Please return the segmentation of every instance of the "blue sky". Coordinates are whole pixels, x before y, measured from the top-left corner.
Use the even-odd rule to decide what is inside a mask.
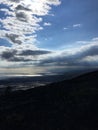
[[[80,40],[89,40],[93,38],[93,37],[97,37],[98,29],[98,25],[97,23],[98,19],[97,15],[98,9],[98,1],[96,0],[94,1],[90,0],[84,1],[73,0],[75,1],[69,0],[70,1],[62,0],[62,4],[51,11],[55,14],[55,17],[50,17],[52,16],[45,17],[45,20],[50,22],[51,24],[52,22],[52,26],[47,28],[47,27],[42,31],[38,33],[38,37],[40,42],[41,40],[41,44],[47,48],[51,48],[51,49],[56,47],[59,48],[60,46],[72,44],[77,41]],[[73,27],[73,25],[77,25],[75,24],[79,24],[82,26]],[[64,29],[65,27],[65,31]]]
[[[40,73],[46,73],[50,74],[55,73],[62,72],[75,69],[88,68],[97,68],[98,64],[98,15],[98,0],[69,0],[43,0],[39,2],[39,0],[1,0],[0,3],[0,59],[1,63],[0,64],[0,72],[6,74],[16,74],[17,71],[20,74],[29,74],[33,75]]]

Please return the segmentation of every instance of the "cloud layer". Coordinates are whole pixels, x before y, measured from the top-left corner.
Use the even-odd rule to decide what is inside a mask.
[[[52,53],[52,51],[35,48],[34,50],[30,48],[34,48],[32,46],[28,49],[24,47],[24,48],[22,51],[21,49],[17,47],[12,49],[8,47],[1,47],[2,51],[0,53],[0,57],[1,61],[5,61],[3,63],[6,61],[6,66],[4,67],[8,67],[9,65],[12,67],[18,66],[19,67],[27,66],[29,67],[33,66],[46,70],[46,73],[50,72],[54,72],[61,71],[66,69],[72,71],[70,70],[74,69],[78,70],[82,68],[88,68],[86,69],[93,68],[98,68],[98,38],[94,38],[89,41],[77,41],[76,44],[76,48],[74,45],[74,48],[66,48],[62,50],[54,51]],[[2,66],[2,62],[1,63]],[[44,72],[45,74],[45,71]]]
[[[78,43],[81,42],[81,45],[77,47],[77,46],[73,48],[66,49],[61,51],[57,51],[56,53],[48,55],[50,56],[46,58],[40,62],[40,65],[49,66],[47,65],[51,66],[49,65],[54,66],[70,66],[74,67],[76,66],[78,68],[82,66],[85,67],[91,67],[89,66],[93,67],[98,66],[98,38],[95,38],[90,41],[80,41],[76,42],[76,44],[80,44]]]
[[[38,56],[40,57],[41,55],[45,55],[51,53],[50,51],[42,50],[26,50],[18,51],[14,49],[13,50],[11,49],[7,49],[3,51],[2,51],[1,55],[1,59],[4,60],[12,62],[23,62],[36,61]]]

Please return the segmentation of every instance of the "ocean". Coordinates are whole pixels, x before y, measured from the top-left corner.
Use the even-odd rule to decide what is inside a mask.
[[[40,86],[46,85],[48,82],[45,82],[44,78],[40,75],[12,75],[14,76],[10,75],[5,75],[7,76],[0,76],[0,95],[6,93],[4,92],[8,89],[10,89],[10,91],[12,91],[25,90]]]

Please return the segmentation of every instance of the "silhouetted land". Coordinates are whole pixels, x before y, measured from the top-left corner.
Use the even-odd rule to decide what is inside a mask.
[[[4,95],[0,97],[0,130],[75,130],[98,130],[98,71],[94,72],[92,72],[78,77],[70,80],[53,83],[49,85],[35,88],[24,91],[11,92],[7,90],[8,92]]]

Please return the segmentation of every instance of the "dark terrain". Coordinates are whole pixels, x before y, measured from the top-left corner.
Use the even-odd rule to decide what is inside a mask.
[[[75,130],[98,130],[98,71],[94,71],[96,72],[91,72],[75,78],[68,80],[59,81],[59,82],[44,86],[38,87],[24,91],[21,90],[16,92],[10,92],[8,87],[8,89],[4,95],[0,96],[0,130]]]

